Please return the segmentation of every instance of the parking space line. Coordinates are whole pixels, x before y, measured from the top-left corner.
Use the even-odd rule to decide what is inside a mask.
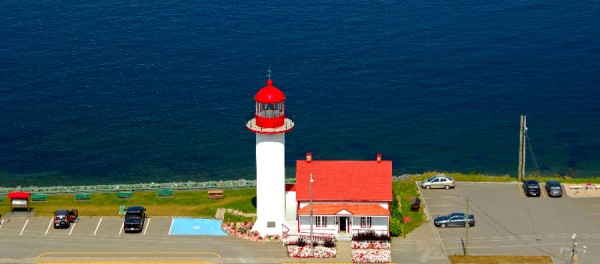
[[[22,235],[28,223],[29,219],[27,219],[21,231],[20,235]]]
[[[70,230],[71,229],[69,233],[69,235],[70,237],[77,223],[75,223],[71,226]]]
[[[176,218],[172,218],[171,224],[169,230],[168,235],[171,235],[171,232],[173,227],[174,219]]]
[[[95,236],[98,230],[103,218],[100,218],[100,219],[95,230],[93,235]]]
[[[46,235],[47,235],[51,226],[53,222],[53,218],[51,218],[45,234]]]
[[[120,236],[121,235],[123,230],[124,230],[124,222],[120,227],[120,229],[118,235]]]
[[[151,219],[149,217],[147,222],[146,225],[146,226],[144,230],[143,235],[146,235],[146,231],[148,230],[150,222]]]
[[[1,231],[3,221],[4,220],[0,219],[0,229]]]

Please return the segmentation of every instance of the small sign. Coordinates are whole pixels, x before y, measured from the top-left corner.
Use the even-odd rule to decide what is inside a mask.
[[[268,221],[267,224],[267,228],[274,228],[276,224],[274,221]]]

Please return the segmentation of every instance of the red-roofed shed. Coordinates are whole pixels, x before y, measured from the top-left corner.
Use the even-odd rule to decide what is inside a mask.
[[[17,192],[12,192],[8,193],[8,198],[11,199],[11,211],[13,211],[17,208],[21,209],[26,208],[28,212],[30,208],[29,205],[29,199],[31,195],[31,193],[30,192],[26,192],[16,191]]]

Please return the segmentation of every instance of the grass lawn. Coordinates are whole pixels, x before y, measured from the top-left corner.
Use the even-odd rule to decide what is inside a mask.
[[[44,202],[30,202],[30,205],[37,216],[52,216],[55,211],[61,209],[78,209],[80,216],[117,216],[120,205],[130,206],[135,205],[141,205],[146,207],[149,216],[185,216],[214,217],[218,208],[232,208],[247,213],[256,213],[255,201],[256,191],[255,188],[224,190],[224,199],[209,199],[207,190],[175,191],[173,197],[158,198],[156,191],[140,192],[133,192],[133,198],[125,199],[117,199],[117,193],[97,193],[91,194],[91,200],[82,200],[76,201],[73,194],[64,194],[48,195],[48,200]],[[3,195],[3,202],[0,206],[0,212],[4,213],[10,211],[10,199]],[[243,221],[248,219],[241,218]]]

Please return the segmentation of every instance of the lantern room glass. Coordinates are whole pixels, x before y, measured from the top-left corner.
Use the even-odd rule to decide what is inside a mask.
[[[256,102],[256,116],[263,118],[276,118],[281,117],[285,115],[284,103],[283,102],[273,103],[266,103]]]

